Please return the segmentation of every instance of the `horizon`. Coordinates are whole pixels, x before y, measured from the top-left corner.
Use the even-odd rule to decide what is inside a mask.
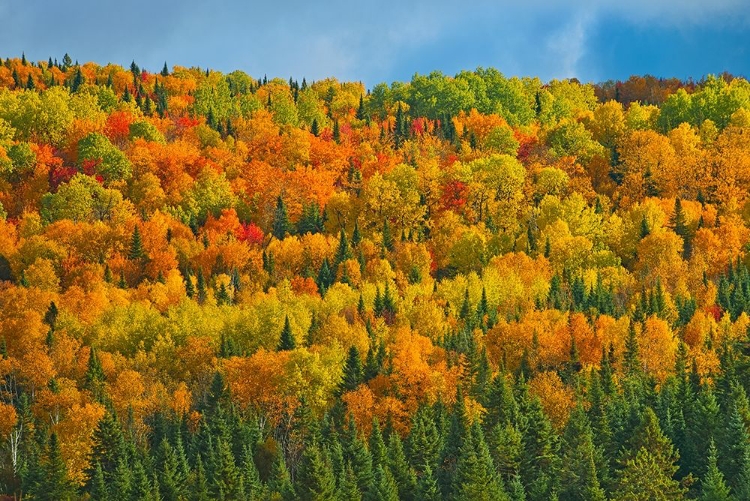
[[[361,81],[369,88],[380,82],[408,81],[413,75],[439,71],[447,75],[479,67],[495,67],[507,76],[537,76],[542,80],[576,78],[584,83],[626,79],[632,75],[698,80],[710,74],[750,75],[750,61],[746,33],[750,23],[750,7],[739,0],[720,0],[707,5],[697,0],[653,2],[639,0],[623,6],[613,1],[531,2],[523,6],[479,0],[470,8],[445,2],[414,1],[407,4],[387,1],[377,6],[333,2],[324,6],[293,1],[276,6],[227,0],[209,7],[193,0],[181,3],[135,1],[126,9],[93,0],[82,0],[75,3],[42,1],[31,7],[0,0],[0,16],[6,27],[0,34],[0,45],[9,54],[25,54],[31,60],[61,59],[65,51],[80,61],[109,62],[127,67],[132,59],[141,66],[158,71],[164,64],[215,69],[227,73],[238,69],[249,74],[320,80],[331,76],[343,81]]]

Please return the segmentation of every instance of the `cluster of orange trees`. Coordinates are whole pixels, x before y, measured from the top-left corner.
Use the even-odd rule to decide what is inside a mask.
[[[244,73],[164,66],[161,72],[75,62],[66,55],[62,62],[0,59],[0,493],[27,499],[562,499],[749,499],[750,279],[746,252],[750,236],[750,83],[727,75],[687,83],[648,77],[598,85],[506,77],[494,69],[422,76],[368,90],[360,83],[252,78]]]

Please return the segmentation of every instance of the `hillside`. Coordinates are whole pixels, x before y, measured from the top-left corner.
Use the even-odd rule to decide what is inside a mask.
[[[0,59],[0,492],[23,499],[205,500],[210,499],[521,500],[750,499],[750,254],[750,83],[728,75],[686,82],[645,77],[599,84],[506,77],[495,69],[413,76],[412,81],[366,87],[357,82],[287,80],[164,65],[160,72],[76,62],[66,55],[62,62]]]

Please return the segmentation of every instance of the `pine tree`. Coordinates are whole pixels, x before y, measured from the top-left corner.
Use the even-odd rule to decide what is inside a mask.
[[[349,349],[347,358],[345,362],[342,381],[341,382],[341,392],[351,391],[357,388],[362,381],[363,371],[360,354],[356,346],[352,345]]]
[[[128,254],[128,258],[131,260],[142,260],[146,258],[146,253],[142,241],[140,233],[139,227],[140,226],[136,225],[132,234],[131,239],[130,248]]]
[[[393,251],[394,242],[393,237],[391,233],[390,226],[387,219],[385,220],[383,225],[382,236],[382,244],[384,249],[388,251]]]
[[[314,136],[318,137],[320,133],[320,129],[319,124],[317,120],[317,118],[314,118],[311,125],[311,132]]]
[[[398,490],[395,480],[389,468],[386,466],[378,465],[375,471],[375,489],[373,499],[377,499],[379,501],[399,501]]]
[[[308,445],[303,453],[301,462],[296,480],[296,492],[300,500],[307,501],[329,501],[335,499],[336,493],[336,483],[327,456],[318,444],[313,443]]]
[[[291,227],[288,216],[287,209],[282,197],[278,195],[276,207],[274,214],[272,232],[273,236],[280,240],[284,238],[289,231]]]
[[[367,117],[366,108],[365,110],[363,95],[360,95],[359,104],[356,115],[357,120],[365,120]]]
[[[333,271],[332,271],[329,263],[328,258],[324,258],[323,262],[319,271],[316,283],[320,291],[323,296],[330,286],[334,284],[335,278]]]
[[[35,90],[36,86],[33,78],[31,74],[29,74],[27,79],[26,88],[26,89],[31,90]]]
[[[81,71],[80,67],[77,69],[71,84],[71,92],[75,92],[79,90],[81,86],[85,83],[85,79]]]
[[[334,120],[333,127],[332,136],[333,140],[337,143],[339,143],[341,138],[340,135],[340,128],[338,120]]]
[[[336,256],[336,263],[337,265],[347,260],[352,258],[352,254],[344,228],[342,227],[340,231],[339,242],[337,251]]]
[[[379,422],[377,417],[373,417],[372,424],[372,430],[369,438],[368,449],[372,458],[373,467],[383,466],[387,466],[387,450]]]
[[[62,456],[59,446],[57,435],[53,433],[50,438],[46,460],[42,465],[43,477],[43,481],[37,485],[34,494],[33,499],[44,501],[71,501],[78,498],[76,487],[69,478],[66,462]]]
[[[296,342],[292,332],[290,324],[288,314],[285,318],[284,326],[282,330],[279,343],[276,351],[287,351],[294,350],[296,346]]]
[[[206,282],[204,277],[202,268],[199,268],[197,278],[196,284],[197,288],[197,295],[198,303],[201,304],[205,303],[207,296],[207,289]]]
[[[219,289],[216,293],[216,299],[218,305],[231,305],[232,301],[230,296],[224,283],[221,283]]]
[[[105,375],[100,362],[95,348],[91,346],[85,379],[84,387],[90,391],[95,399],[100,402],[103,402],[105,397],[104,389]],[[106,470],[106,465],[104,465]]]
[[[623,468],[620,472],[617,483],[618,491],[614,499],[683,499],[685,489],[673,478],[678,468],[677,463],[679,456],[669,440],[663,433],[659,425],[657,416],[652,409],[647,407],[644,412],[640,424],[635,431],[622,458]]]
[[[708,451],[708,455],[706,473],[701,482],[701,501],[729,501],[733,499],[730,495],[730,491],[725,482],[724,477],[717,466],[717,450],[713,440],[711,440]]]
[[[484,441],[480,426],[476,424],[468,435],[463,445],[458,459],[454,490],[456,494],[454,499],[463,501],[484,500],[508,500],[501,481],[497,475],[488,449]]]
[[[100,464],[97,464],[90,482],[90,487],[89,491],[91,501],[109,501],[109,495],[106,483],[104,478],[103,471]]]
[[[338,498],[341,501],[362,501],[362,495],[359,490],[353,470],[350,464],[346,464],[344,468],[339,481]]]
[[[398,487],[399,498],[406,501],[410,501],[415,498],[417,489],[417,480],[413,472],[408,463],[403,446],[402,442],[397,433],[391,433],[388,438],[387,455],[387,464],[395,479]]]
[[[240,483],[241,476],[236,464],[234,456],[231,449],[231,444],[219,437],[211,462],[212,465],[210,477],[212,481],[211,489],[215,498],[220,498],[225,495],[227,499],[231,499],[235,496]]]
[[[520,430],[524,438],[521,462],[521,478],[527,490],[530,500],[543,499],[548,499],[555,490],[555,484],[559,476],[559,459],[557,455],[558,444],[550,422],[542,409],[539,399],[528,395],[525,382],[520,381],[518,385],[518,397],[521,420]]]
[[[562,468],[560,482],[561,486],[560,501],[580,501],[588,500],[595,501],[604,501],[606,497],[603,489],[601,488],[596,469],[597,455],[593,440],[593,436],[588,419],[580,402],[569,418],[563,438]]]
[[[210,498],[208,486],[208,481],[206,477],[205,469],[201,454],[198,452],[196,459],[196,466],[191,480],[190,491],[192,493],[194,501],[209,501]]]
[[[278,493],[282,501],[292,501],[296,499],[296,495],[286,463],[284,459],[283,454],[279,454],[273,464],[269,481],[269,490],[273,493]],[[257,480],[252,481],[258,484],[253,487],[259,491],[262,487],[258,476]],[[251,456],[247,455],[246,463],[251,461]],[[257,468],[254,473],[257,475]]]
[[[165,62],[164,65],[161,71],[161,76],[165,77],[169,76],[169,69],[167,64],[165,60]]]
[[[718,463],[720,469],[726,479],[727,483],[734,491],[738,491],[743,479],[743,473],[750,468],[750,437],[741,413],[737,405],[733,403],[729,410],[729,415],[725,419],[720,433]]]
[[[441,493],[433,471],[429,464],[425,464],[419,479],[417,487],[417,494],[415,498],[424,501],[440,501],[444,499]]]
[[[350,421],[349,428],[347,431],[347,442],[345,448],[345,457],[350,462],[356,478],[358,487],[365,498],[372,495],[375,486],[375,482],[372,458],[363,441],[358,436],[353,421]]]

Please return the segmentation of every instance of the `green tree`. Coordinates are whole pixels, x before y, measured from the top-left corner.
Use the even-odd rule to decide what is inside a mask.
[[[701,482],[701,501],[731,501],[730,491],[725,482],[724,477],[717,466],[717,450],[714,441],[711,440],[708,451],[708,455],[706,473]]]
[[[315,443],[308,445],[303,453],[296,481],[296,491],[300,500],[309,501],[328,501],[336,499],[336,483],[326,453]]]
[[[277,351],[285,351],[294,350],[296,346],[296,342],[294,336],[292,332],[288,315],[285,318],[284,324],[277,349]]]
[[[291,224],[288,217],[287,209],[282,197],[280,195],[277,199],[276,208],[274,212],[273,221],[272,233],[277,239],[281,240],[284,238],[291,228]]]

